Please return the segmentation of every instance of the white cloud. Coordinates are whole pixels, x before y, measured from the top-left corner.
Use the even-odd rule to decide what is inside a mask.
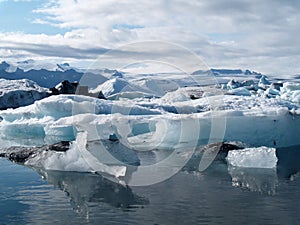
[[[151,1],[113,0],[100,1],[96,0],[49,0],[44,7],[36,10],[37,19],[32,22],[70,29],[63,35],[56,35],[0,34],[0,43],[2,48],[20,50],[47,56],[55,54],[60,57],[78,58],[82,57],[91,59],[95,58],[106,49],[112,49],[132,42],[148,40],[159,40],[172,42],[180,44],[196,52],[205,59],[210,66],[217,67],[245,67],[263,72],[288,73],[300,73],[300,70],[295,59],[299,59],[300,45],[298,38],[300,31],[299,27],[300,17],[299,13],[300,3],[296,0],[287,1],[273,0],[230,0],[192,0],[188,1],[178,0],[169,1],[165,0]]]

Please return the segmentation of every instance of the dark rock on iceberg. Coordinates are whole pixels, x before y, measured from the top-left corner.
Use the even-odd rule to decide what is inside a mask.
[[[106,99],[101,90],[99,93],[90,93],[89,91],[89,87],[87,86],[80,86],[80,85],[77,81],[75,82],[70,82],[67,80],[65,80],[63,81],[54,87],[50,88],[50,90],[52,93],[52,95],[67,94],[74,94],[88,96],[97,98],[102,99]]]
[[[64,94],[75,94],[76,92],[76,90],[79,84],[78,82],[70,82],[67,80],[65,80],[63,81],[54,87],[50,88],[50,92],[51,91],[53,95]]]
[[[27,159],[28,159],[33,156],[44,151],[48,151],[65,152],[69,149],[70,145],[71,144],[67,141],[63,141],[52,145],[46,145],[39,147],[27,147],[15,146],[7,148],[0,150],[0,157],[6,158],[14,162],[19,163],[25,163]]]
[[[283,83],[272,83],[270,87],[271,89],[275,89],[279,91],[280,91],[280,88],[283,87]]]

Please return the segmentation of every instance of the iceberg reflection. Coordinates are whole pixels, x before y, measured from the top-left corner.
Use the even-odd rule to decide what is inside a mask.
[[[103,176],[98,174],[84,173],[73,172],[51,171],[38,171],[49,183],[60,189],[65,192],[70,199],[73,208],[77,213],[82,214],[87,216],[89,212],[89,207],[95,207],[95,203],[105,203],[116,208],[120,208],[126,210],[128,210],[139,207],[149,204],[148,200],[133,193],[131,189],[127,186],[124,186],[108,179]]]
[[[228,171],[232,178],[232,186],[237,187],[244,188],[249,190],[253,192],[258,192],[264,194],[270,195],[274,195],[276,192],[276,188],[278,183],[277,172],[276,174],[276,169],[248,168],[244,168],[228,166]]]

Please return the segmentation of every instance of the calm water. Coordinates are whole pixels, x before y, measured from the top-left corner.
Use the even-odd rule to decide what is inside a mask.
[[[280,158],[278,170],[258,169],[241,169],[227,168],[226,164],[216,163],[208,170],[203,173],[192,171],[183,171],[166,181],[152,186],[127,188],[116,184],[100,176],[86,173],[55,172],[39,173],[29,168],[14,164],[4,159],[0,159],[0,224],[299,224],[300,218],[300,176],[296,175],[300,167],[297,159],[299,155],[297,149],[287,154],[278,153]]]

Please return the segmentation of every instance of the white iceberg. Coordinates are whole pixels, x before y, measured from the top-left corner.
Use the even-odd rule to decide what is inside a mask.
[[[89,92],[96,94],[102,92],[105,97],[115,99],[119,95],[124,98],[133,98],[138,97],[153,96],[153,92],[151,95],[151,91],[148,89],[142,88],[139,86],[129,82],[130,81],[124,80],[126,79],[116,77],[116,78],[111,79],[103,83],[94,89],[93,89]]]
[[[145,88],[119,78],[111,80],[101,87],[102,92],[106,86],[106,94],[110,96],[119,95],[119,100],[106,100],[76,95],[65,95],[53,96],[37,101],[32,105],[15,109],[0,111],[0,141],[3,146],[10,145],[9,140],[14,140],[14,144],[24,145],[26,139],[26,145],[51,144],[60,141],[74,141],[75,151],[71,151],[60,157],[48,155],[49,160],[43,162],[46,169],[91,171],[96,170],[119,175],[123,174],[123,170],[110,170],[111,168],[101,167],[108,161],[119,166],[122,161],[128,164],[139,161],[138,155],[131,151],[151,151],[158,159],[165,160],[174,152],[178,150],[178,157],[186,158],[190,155],[189,151],[197,146],[224,141],[228,142],[233,141],[242,142],[254,147],[267,146],[268,148],[247,149],[242,151],[230,152],[227,159],[229,164],[236,166],[247,167],[272,168],[276,167],[276,156],[272,148],[293,146],[300,145],[299,132],[300,128],[299,102],[292,100],[297,97],[298,84],[284,84],[279,95],[268,97],[263,89],[249,91],[247,87],[253,85],[253,82],[239,84],[248,86],[232,88],[233,95],[223,94],[229,91],[213,87],[184,87],[173,85],[171,81],[161,85],[160,88],[175,88],[173,92],[169,92],[162,97],[148,98],[136,93],[144,93]],[[98,143],[104,143],[109,140],[116,140],[119,144],[111,144],[103,151],[92,148]],[[81,134],[85,134],[84,138],[91,146],[85,150]],[[84,162],[79,159],[79,154],[90,160]],[[105,161],[95,161],[92,157],[101,158]],[[125,81],[125,87],[113,85],[121,84]],[[125,91],[126,86],[133,88]],[[110,158],[107,152],[115,156]],[[77,143],[81,144],[80,150]],[[159,92],[155,89],[154,94]],[[261,91],[261,96],[257,93]]]
[[[47,170],[70,171],[85,172],[89,171],[103,173],[117,177],[125,176],[126,172],[126,166],[118,165],[108,165],[102,161],[103,159],[95,157],[87,148],[87,132],[79,132],[77,135],[76,140],[72,142],[71,146],[69,150],[65,152],[45,151],[41,154],[35,155],[27,160],[25,163],[25,165],[37,167]]]
[[[227,92],[230,94],[242,96],[251,96],[251,92],[247,89],[244,87],[237,87],[239,88],[232,89]]]
[[[250,96],[220,95],[205,97],[194,100],[172,102],[165,99],[131,100],[114,101],[98,99],[85,96],[67,95],[53,96],[36,102],[32,105],[12,110],[0,111],[1,120],[0,125],[1,137],[8,139],[16,137],[14,136],[33,138],[39,137],[44,139],[46,143],[63,140],[74,140],[75,136],[73,130],[76,124],[85,129],[95,128],[100,138],[107,139],[109,135],[115,134],[119,138],[123,137],[128,143],[132,142],[139,146],[138,139],[150,145],[172,147],[182,142],[191,143],[206,144],[215,141],[240,141],[255,146],[281,147],[299,145],[300,141],[298,135],[300,118],[297,112],[298,104],[279,99],[271,98]]]
[[[281,94],[280,98],[288,101],[293,102],[300,104],[300,85],[299,83],[285,82],[287,83],[283,83],[283,87],[280,89],[281,93]]]
[[[127,115],[157,115],[162,113],[159,110],[146,108],[142,106],[134,105],[129,105],[124,102],[118,101],[114,102],[90,97],[73,95],[60,95],[58,96],[52,96],[36,102],[32,105],[15,109],[11,109],[0,111],[1,122],[0,127],[1,132],[0,137],[7,140],[18,138],[20,141],[25,138],[34,140],[37,139],[44,139],[46,143],[52,143],[63,140],[74,140],[75,136],[72,126],[68,126],[60,125],[55,127],[51,126],[60,119],[69,117],[72,122],[73,120],[73,116],[80,114],[99,114],[106,115],[107,119],[111,117],[109,115],[117,113]]]
[[[50,93],[47,88],[43,88],[38,85],[34,82],[30,80],[25,79],[19,80],[12,80],[0,79],[0,109],[14,108],[18,108],[19,107],[33,104],[36,100],[39,100],[44,98],[50,95]]]
[[[240,150],[235,150],[229,151],[227,156],[226,159],[228,163],[232,166],[238,167],[253,168],[276,168],[277,162],[278,160],[276,156],[276,149],[274,148],[263,147],[260,147],[256,148],[247,148]]]

